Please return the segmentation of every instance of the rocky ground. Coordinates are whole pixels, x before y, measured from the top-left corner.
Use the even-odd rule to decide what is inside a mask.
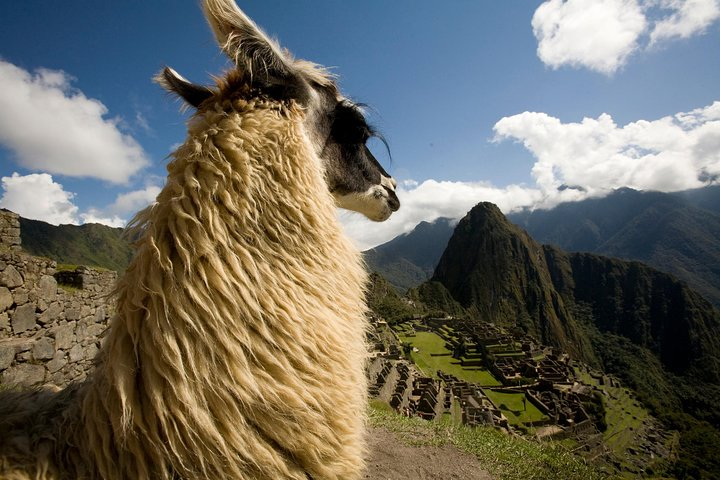
[[[494,480],[483,468],[478,459],[451,446],[438,447],[425,445],[411,446],[405,443],[394,433],[380,427],[373,427],[370,432],[369,439],[369,449],[368,468],[365,478],[372,480],[397,480],[402,479],[425,480],[448,480],[455,479]]]

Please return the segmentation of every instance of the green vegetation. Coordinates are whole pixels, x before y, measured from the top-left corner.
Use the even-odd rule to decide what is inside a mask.
[[[74,271],[77,269],[78,265],[74,264],[61,263],[57,263],[56,267],[56,271],[60,272],[61,271]]]
[[[23,250],[33,255],[49,258],[63,264],[82,265],[94,267],[102,267],[120,272],[124,272],[134,253],[130,240],[123,237],[123,228],[113,228],[98,224],[72,225],[65,225],[55,226],[39,221],[26,219],[21,217],[20,221]]]
[[[379,315],[389,323],[393,324],[413,317],[418,311],[399,295],[393,286],[379,274],[373,272],[370,276],[370,282],[368,292],[366,297],[368,304],[372,311]]]
[[[635,434],[649,417],[649,412],[630,393],[626,388],[614,387],[607,384],[603,385],[584,370],[576,369],[575,373],[582,383],[602,389],[605,393],[603,403],[605,415],[606,428],[603,435],[606,445],[621,458],[629,447],[633,445]]]
[[[594,466],[586,464],[582,458],[573,454],[559,442],[537,442],[507,435],[490,428],[479,427],[475,428],[459,425],[445,419],[433,422],[428,422],[420,419],[403,417],[375,404],[370,407],[369,416],[371,425],[384,428],[396,433],[403,442],[412,445],[430,445],[437,446],[450,445],[476,456],[491,475],[504,480],[596,480],[604,477]]]
[[[417,304],[421,305],[424,312],[427,316],[437,318],[443,318],[449,315],[453,317],[460,318],[466,317],[467,313],[463,307],[453,299],[449,292],[440,282],[428,281],[417,287],[408,291],[408,297]]]
[[[483,389],[483,393],[497,406],[501,409],[511,425],[519,425],[523,423],[529,423],[548,419],[548,417],[541,412],[530,402],[525,397],[525,393],[513,393],[501,392],[490,389]]]
[[[711,479],[720,478],[720,458],[717,454],[717,448],[720,443],[720,429],[717,425],[720,420],[720,386],[689,377],[678,377],[664,370],[659,360],[648,349],[637,346],[625,338],[616,335],[600,334],[596,330],[591,333],[592,344],[600,354],[604,369],[615,374],[629,387],[635,391],[640,402],[669,429],[680,431],[679,458],[670,473],[681,479]],[[622,401],[622,394],[618,394],[620,404],[616,406],[606,401],[608,429],[619,420],[617,430],[624,425],[626,430],[609,440],[615,451],[623,450],[621,445],[635,427],[636,419],[644,418],[630,400]]]
[[[477,367],[463,367],[458,360],[452,358],[452,352],[446,348],[444,340],[435,333],[427,332],[417,332],[414,336],[410,336],[407,330],[399,332],[400,340],[419,351],[411,351],[411,357],[414,362],[426,375],[435,377],[438,369],[466,381],[484,386],[498,386],[502,384],[487,370]]]

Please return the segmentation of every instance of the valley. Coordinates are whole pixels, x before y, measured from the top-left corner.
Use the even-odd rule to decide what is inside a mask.
[[[473,427],[491,427],[511,435],[517,435],[539,441],[560,443],[573,452],[594,463],[598,469],[615,478],[634,478],[665,469],[677,453],[677,434],[667,431],[617,378],[602,373],[581,362],[574,361],[556,349],[540,345],[527,336],[517,336],[503,327],[458,319],[445,318],[416,320],[391,326],[381,320],[373,321],[374,331],[371,339],[376,355],[369,368],[370,394],[402,415],[433,421],[445,420]]]
[[[521,349],[528,340],[567,356],[571,370],[565,381],[581,384],[602,396],[602,402],[583,406],[598,432],[577,444],[577,448],[598,452],[597,444],[608,450],[598,458],[608,458],[613,469],[641,472],[649,477],[664,475],[680,478],[717,478],[720,474],[720,461],[715,453],[720,441],[720,314],[715,306],[681,279],[640,262],[580,252],[570,253],[556,246],[541,244],[507,218],[492,204],[480,203],[455,225],[432,276],[401,295],[376,269],[368,298],[372,309],[385,319],[400,343],[399,351],[418,365],[423,375],[441,380],[437,370],[454,369],[452,375],[476,383],[481,390],[490,392],[483,396],[501,412],[511,428],[528,428],[516,398],[498,398],[486,376],[489,372],[500,384],[512,378],[520,384],[504,386],[518,389],[534,382],[527,368],[536,369],[541,358]],[[477,348],[477,342],[458,342],[458,325],[462,323],[504,329],[515,338]],[[629,233],[635,224],[634,238],[642,238],[649,224],[633,221],[633,212],[628,212],[624,221],[620,212],[616,223]],[[708,217],[717,197],[717,188],[684,194],[701,200]],[[446,326],[408,326],[434,318],[455,318],[452,335]],[[475,357],[462,357],[462,363],[475,362],[485,370],[462,369],[458,350]],[[651,204],[658,199],[666,201],[666,194],[641,196]],[[711,233],[703,253],[720,244]],[[406,243],[421,242],[413,231],[401,240]],[[671,209],[673,219],[682,216],[683,210]],[[618,195],[636,197],[637,192],[620,191]],[[562,399],[563,391],[545,395]],[[645,205],[643,212],[661,205]],[[570,206],[581,212],[581,203]],[[690,270],[697,263],[685,262]],[[573,217],[568,215],[567,224],[572,225]],[[674,254],[682,264],[684,256]],[[540,434],[556,431],[545,428]],[[512,372],[515,364],[523,368]]]

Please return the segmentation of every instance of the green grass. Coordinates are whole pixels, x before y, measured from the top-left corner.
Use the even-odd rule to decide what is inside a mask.
[[[501,409],[511,425],[518,425],[527,422],[533,422],[547,419],[548,417],[539,410],[529,401],[527,401],[523,405],[523,399],[526,396],[522,393],[510,393],[493,391],[489,389],[483,389],[484,394],[489,398]]]
[[[576,370],[576,374],[583,383],[600,387],[610,395],[603,396],[606,413],[606,422],[608,427],[603,436],[606,443],[615,453],[622,457],[629,446],[633,445],[636,432],[649,417],[648,411],[641,406],[638,401],[632,398],[626,389],[614,387],[607,385],[600,385],[598,380],[591,377],[587,372]]]
[[[628,448],[636,445],[638,432],[645,428],[645,423],[649,420],[650,414],[640,403],[637,399],[633,398],[627,389],[608,385],[600,385],[599,381],[593,378],[585,371],[576,368],[575,373],[584,384],[596,386],[608,393],[602,397],[606,413],[605,417],[608,429],[602,434],[604,442],[612,452],[615,458],[623,464],[623,468],[630,466],[625,460]],[[635,478],[631,473],[623,472],[618,478]],[[666,459],[658,458],[655,463],[661,468]],[[671,439],[665,446],[670,449],[674,449],[671,443],[675,440]]]
[[[58,263],[56,267],[56,271],[75,271],[79,265],[73,264]]]
[[[76,287],[59,283],[58,282],[58,287],[65,291],[66,292],[72,295],[73,294],[83,291],[81,288]]]
[[[503,480],[593,480],[603,478],[600,472],[557,442],[537,442],[514,436],[510,436],[490,428],[480,427],[473,428],[456,424],[447,420],[429,422],[415,418],[406,418],[381,408],[370,407],[369,414],[370,425],[393,431],[405,444],[438,446],[451,445],[477,457],[485,469],[496,478]]]
[[[435,377],[438,369],[466,381],[479,384],[483,386],[498,386],[502,384],[487,370],[476,367],[462,367],[457,359],[452,358],[451,353],[445,346],[444,340],[435,333],[418,331],[415,336],[407,336],[402,330],[399,335],[401,341],[409,343],[419,351],[412,352],[411,356],[414,363],[423,371],[425,375]]]

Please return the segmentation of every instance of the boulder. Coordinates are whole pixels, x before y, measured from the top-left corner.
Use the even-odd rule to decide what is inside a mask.
[[[52,342],[49,338],[40,338],[35,344],[33,348],[33,358],[36,360],[48,360],[53,358],[55,353],[55,348]]]
[[[15,288],[23,285],[23,278],[16,268],[12,265],[7,265],[5,269],[0,274],[0,286],[4,286],[10,288]]]
[[[39,385],[43,383],[45,378],[45,367],[41,365],[25,364],[19,364],[5,370],[2,374],[2,383],[10,385],[31,386]]]
[[[14,333],[17,334],[34,328],[36,324],[35,306],[32,304],[27,304],[17,307],[12,316],[12,328]]]
[[[13,297],[8,288],[4,287],[0,287],[0,312],[4,311],[11,307],[14,302]]]

